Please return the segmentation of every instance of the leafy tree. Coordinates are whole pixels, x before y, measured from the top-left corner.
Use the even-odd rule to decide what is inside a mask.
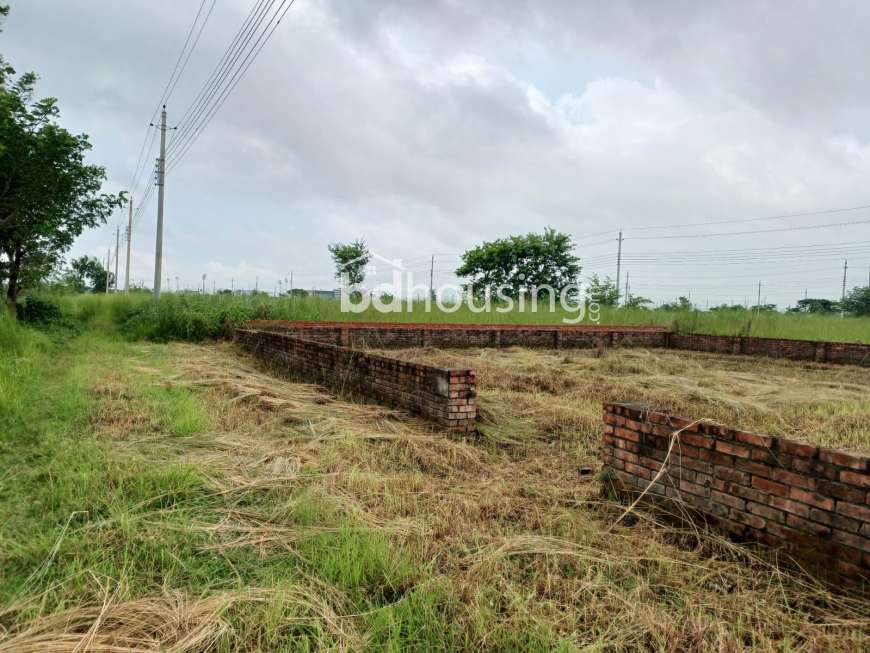
[[[365,277],[365,269],[371,259],[371,254],[362,238],[347,244],[334,243],[327,247],[336,266],[336,279],[342,280],[345,275],[350,286],[356,286],[362,283]]]
[[[630,295],[624,303],[624,308],[637,309],[645,309],[652,304],[652,300],[646,298],[639,295]]]
[[[660,310],[671,311],[689,311],[694,310],[694,306],[688,298],[684,296],[680,296],[675,302],[661,304]]]
[[[745,311],[746,309],[743,305],[739,304],[720,304],[722,305],[711,307],[709,310],[712,312],[720,312],[729,311],[736,312]]]
[[[843,310],[853,315],[860,316],[866,316],[870,315],[870,286],[854,287],[847,295],[842,303]]]
[[[749,308],[749,311],[757,313],[762,312],[776,312],[777,308],[776,304],[761,304],[759,305],[754,305]]]
[[[788,312],[797,313],[822,314],[833,314],[838,313],[841,309],[839,302],[830,299],[810,298],[798,300],[795,307],[788,309]]]
[[[63,276],[67,284],[79,292],[87,290],[91,292],[105,292],[107,280],[110,286],[114,283],[114,274],[106,270],[100,260],[95,257],[83,256],[71,261],[69,271]]]
[[[574,255],[572,237],[548,227],[542,234],[530,233],[525,235],[511,236],[482,244],[462,254],[462,264],[456,271],[457,275],[467,279],[467,284],[479,297],[487,292],[495,295],[500,289],[505,296],[517,298],[521,293],[530,294],[534,290],[539,297],[547,291],[541,286],[548,286],[559,292],[567,286],[577,283],[581,268],[579,259]]]
[[[593,274],[590,278],[585,292],[587,301],[593,301],[602,306],[617,306],[619,295],[619,291],[614,281],[608,276],[601,280],[597,274]]]
[[[106,174],[103,167],[85,164],[84,157],[91,146],[86,135],[74,135],[56,124],[59,112],[55,98],[33,99],[36,74],[26,73],[14,80],[15,71],[0,58],[0,281],[5,282],[7,302],[14,307],[21,287],[40,281],[55,267],[63,254],[84,229],[104,223],[114,208],[122,206],[125,200],[123,192],[116,196],[99,193]],[[6,15],[7,8],[3,7],[0,15]]]

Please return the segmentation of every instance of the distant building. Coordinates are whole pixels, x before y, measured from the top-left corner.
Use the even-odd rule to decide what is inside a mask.
[[[308,291],[310,296],[319,298],[324,299],[340,299],[341,295],[341,289],[327,290],[321,290],[313,289]]]

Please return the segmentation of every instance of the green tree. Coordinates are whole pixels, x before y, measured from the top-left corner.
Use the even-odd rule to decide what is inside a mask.
[[[106,270],[100,260],[95,257],[83,256],[71,261],[69,269],[64,276],[64,281],[72,288],[80,292],[87,290],[91,292],[105,292],[107,281],[110,285],[114,283],[114,274]]]
[[[559,292],[564,288],[577,283],[581,268],[579,259],[573,254],[573,243],[569,235],[547,228],[542,234],[532,233],[500,239],[482,244],[462,254],[462,264],[456,271],[457,276],[467,279],[467,284],[479,297],[488,292],[495,295],[500,289],[505,296],[517,297],[522,293],[542,295],[547,291],[542,286],[548,286]]]
[[[853,315],[860,316],[866,316],[870,315],[870,286],[854,287],[847,295],[842,303],[843,310]]]
[[[329,245],[328,249],[336,266],[336,279],[342,280],[346,278],[349,286],[356,286],[362,283],[365,277],[365,269],[371,259],[371,254],[362,238],[346,244],[337,243]]]
[[[103,167],[85,164],[85,154],[91,147],[87,135],[74,135],[56,124],[59,112],[55,98],[33,99],[36,75],[28,72],[13,80],[14,70],[0,59],[0,264],[0,281],[5,282],[7,302],[14,307],[21,288],[38,282],[50,273],[83,230],[104,223],[114,209],[123,205],[126,196],[99,193],[106,175]]]
[[[688,298],[684,296],[680,296],[675,302],[663,303],[660,308],[661,310],[670,311],[689,311],[694,310],[694,306]]]
[[[585,293],[588,302],[595,302],[602,306],[616,306],[618,302],[619,292],[615,282],[608,276],[601,279],[596,273],[589,278]]]
[[[632,309],[647,309],[648,306],[652,304],[652,300],[646,298],[639,295],[631,295],[624,301],[624,307]]]
[[[787,312],[796,313],[821,314],[835,314],[841,310],[839,302],[834,300],[817,298],[807,298],[798,301],[795,307],[789,308]]]

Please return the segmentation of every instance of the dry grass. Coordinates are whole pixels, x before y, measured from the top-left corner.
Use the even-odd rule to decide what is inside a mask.
[[[601,399],[649,385],[644,397],[655,402],[672,392],[685,412],[732,416],[739,387],[774,387],[773,377],[787,378],[791,368],[762,370],[741,386],[737,369],[729,387],[698,391],[692,381],[706,365],[704,359],[624,351],[600,360],[579,352],[474,351],[413,353],[422,359],[448,364],[468,364],[477,370],[490,438],[452,440],[424,421],[379,406],[348,403],[319,388],[280,379],[228,345],[202,347],[178,344],[168,347],[176,375],[153,382],[198,389],[211,418],[209,431],[186,439],[180,459],[208,472],[209,491],[224,501],[213,517],[178,527],[209,536],[202,556],[224,556],[235,550],[254,550],[263,561],[289,556],[313,572],[283,591],[298,608],[282,614],[271,627],[282,629],[299,619],[319,632],[318,647],[325,650],[358,650],[375,645],[364,628],[371,614],[360,612],[342,589],[318,572],[311,558],[319,552],[305,543],[347,526],[384,538],[414,566],[392,590],[389,606],[412,605],[412,598],[441,587],[451,598],[443,629],[459,629],[451,649],[475,650],[728,651],[858,651],[870,642],[870,605],[860,593],[842,593],[755,550],[733,544],[701,528],[666,526],[643,511],[615,526],[623,507],[601,497],[601,484],[583,469],[595,465]],[[190,600],[171,594],[121,602],[106,593],[104,600],[23,623],[0,639],[0,651],[180,651],[212,649],[252,603],[274,600],[274,588],[251,587]],[[749,396],[739,407],[761,421],[765,411],[746,408],[764,400]],[[307,521],[297,517],[300,507],[317,506],[319,514]],[[249,651],[261,648],[256,637],[235,635]],[[862,386],[857,375],[841,382]],[[420,650],[439,648],[435,640]]]
[[[822,445],[870,452],[870,375],[865,368],[804,363],[770,359],[660,350],[630,349],[610,350],[603,356],[588,350],[533,350],[516,348],[508,349],[437,350],[433,349],[404,350],[392,353],[406,359],[455,367],[471,367],[477,374],[480,407],[487,435],[502,440],[523,440],[529,437],[572,439],[587,448],[598,447],[602,401],[641,401],[671,408],[675,414],[693,418],[706,417],[742,429],[781,435]]]

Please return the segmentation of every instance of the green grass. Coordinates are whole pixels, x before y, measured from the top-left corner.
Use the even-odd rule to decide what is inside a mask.
[[[153,302],[148,294],[114,295],[62,295],[56,298],[65,316],[82,325],[100,328],[119,327],[129,338],[159,340],[198,340],[221,337],[230,328],[251,319],[448,323],[515,324],[563,324],[563,319],[572,315],[560,310],[523,311],[475,313],[464,306],[454,312],[426,310],[423,302],[406,303],[402,312],[382,313],[370,308],[364,313],[341,313],[339,301],[307,297],[232,296],[226,295],[164,294],[159,302]],[[850,317],[733,311],[708,312],[616,309],[603,307],[600,316],[601,324],[660,325],[682,332],[724,335],[739,335],[870,343],[870,317]]]
[[[382,534],[355,522],[327,500],[294,487],[226,496],[211,483],[222,471],[189,460],[188,455],[207,446],[215,425],[201,390],[158,382],[169,370],[164,348],[127,342],[115,335],[90,330],[59,342],[16,324],[0,312],[0,593],[0,639],[27,623],[63,610],[103,604],[109,598],[115,603],[181,595],[191,604],[214,597],[228,597],[216,616],[225,626],[214,643],[217,650],[303,651],[334,648],[341,639],[315,598],[321,585],[344,597],[343,611],[356,616],[357,646],[374,651],[458,651],[465,636],[453,622],[461,606],[449,588],[430,580],[428,572]],[[253,546],[214,547],[235,534],[207,528],[220,525],[227,510],[241,510],[259,523],[300,530],[294,553],[280,547],[266,552]],[[161,374],[142,374],[143,364]]]

